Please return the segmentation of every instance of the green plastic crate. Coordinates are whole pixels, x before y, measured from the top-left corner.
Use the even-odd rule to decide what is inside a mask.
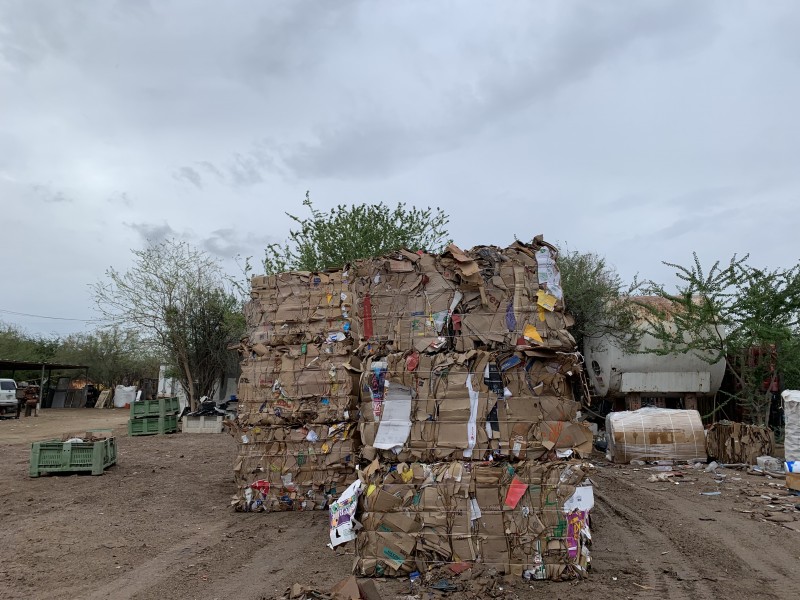
[[[148,400],[135,402],[130,405],[130,418],[155,417],[163,417],[177,414],[180,409],[179,401],[176,396],[175,398],[161,398],[154,400]]]
[[[58,440],[49,440],[32,443],[29,472],[30,477],[37,477],[44,473],[75,472],[89,471],[93,475],[101,475],[106,468],[116,463],[117,457],[117,449],[115,437],[111,437],[104,440],[89,442],[62,442]]]
[[[169,415],[162,417],[151,417],[133,418],[128,421],[128,436],[149,435],[173,433],[177,432],[177,415]]]

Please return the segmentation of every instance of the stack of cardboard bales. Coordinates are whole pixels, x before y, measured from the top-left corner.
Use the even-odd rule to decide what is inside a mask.
[[[356,540],[356,571],[367,575],[408,573],[417,564],[466,560],[490,562],[501,572],[527,573],[534,578],[559,578],[586,572],[588,507],[577,516],[565,511],[585,476],[585,467],[562,459],[586,457],[592,448],[592,432],[576,420],[578,404],[573,400],[570,380],[581,367],[564,307],[554,249],[539,238],[531,244],[515,243],[505,249],[481,246],[465,252],[452,245],[440,256],[402,250],[386,257],[359,261],[340,271],[323,274],[291,273],[253,279],[253,298],[246,311],[250,333],[244,348],[237,435],[241,441],[236,473],[240,488],[235,504],[242,510],[273,510],[321,507],[356,477],[355,462],[371,466],[358,472],[363,487],[359,508],[362,525]]]
[[[589,556],[582,543],[571,544],[565,532],[570,517],[561,509],[583,479],[586,470],[560,462],[543,464],[532,461],[591,453],[592,435],[576,418],[578,404],[573,400],[570,379],[581,368],[562,300],[554,249],[538,240],[532,245],[517,243],[505,249],[479,247],[465,253],[452,245],[441,257],[401,252],[392,257],[360,262],[354,269],[358,302],[356,316],[364,359],[359,426],[363,459],[375,461],[371,473],[364,471],[359,513],[363,527],[357,534],[355,571],[361,575],[404,574],[432,563],[479,560],[504,572],[527,573],[534,578],[560,578],[585,572]],[[572,524],[588,526],[586,511]],[[510,487],[521,494],[512,500],[507,497]]]
[[[239,384],[239,412],[234,432],[239,442],[239,453],[234,471],[239,491],[234,503],[239,510],[260,511],[322,509],[354,479],[359,444],[356,429],[360,363],[353,354],[352,338],[347,334],[352,293],[345,271],[326,274],[290,273],[252,278],[251,301],[245,311],[248,329]]]

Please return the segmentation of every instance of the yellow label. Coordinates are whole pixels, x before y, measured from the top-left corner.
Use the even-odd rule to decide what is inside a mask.
[[[523,337],[531,339],[540,343],[543,343],[543,340],[537,330],[533,325],[526,324],[523,331]]]
[[[376,489],[376,485],[374,484],[370,484],[368,488],[366,494],[368,498]]]
[[[543,307],[539,306],[537,307],[538,311],[538,315],[540,322],[544,322],[546,318],[545,315],[545,310]]]
[[[333,297],[334,296],[330,293],[327,293],[326,296],[328,305],[329,304],[330,304]]]
[[[405,470],[401,475],[402,480],[404,483],[408,483],[412,480],[413,476],[413,471],[410,469]]]
[[[326,453],[330,452],[330,447],[327,442],[326,442],[322,444],[321,448],[322,452],[328,454]]]
[[[539,290],[537,293],[537,302],[539,306],[549,311],[553,311],[557,302],[557,298],[553,295],[549,294],[543,290]]]

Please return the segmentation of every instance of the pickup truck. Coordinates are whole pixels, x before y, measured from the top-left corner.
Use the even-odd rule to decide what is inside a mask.
[[[15,380],[11,379],[0,379],[0,414],[5,416],[10,415],[16,415],[18,402],[17,397],[17,386]]]

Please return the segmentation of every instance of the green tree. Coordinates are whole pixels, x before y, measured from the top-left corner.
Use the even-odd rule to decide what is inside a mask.
[[[48,361],[52,359],[60,342],[58,337],[49,338],[31,335],[15,325],[0,322],[0,357],[10,360],[27,361]]]
[[[61,341],[58,337],[47,337],[32,335],[12,324],[0,323],[0,357],[9,360],[36,362],[52,362]],[[41,376],[39,369],[27,371],[17,370],[14,375],[19,380],[37,379]]]
[[[86,365],[89,367],[89,377],[95,382],[110,388],[126,382],[135,382],[145,377],[154,378],[158,376],[160,362],[136,330],[123,329],[117,325],[87,333],[73,334],[63,339],[54,357],[55,362]]]
[[[636,279],[629,285],[625,284],[614,268],[608,264],[605,258],[595,253],[570,250],[559,251],[558,263],[566,309],[576,321],[571,331],[576,340],[579,351],[584,352],[584,342],[590,339],[608,336],[622,348],[628,351],[634,351],[641,337],[642,330],[637,326],[639,309],[634,297],[639,287],[639,283]]]
[[[695,252],[692,264],[688,267],[670,263],[663,263],[675,269],[679,282],[673,294],[660,285],[650,284],[650,292],[668,301],[666,306],[652,305],[645,306],[651,332],[662,344],[652,352],[663,355],[678,352],[690,352],[712,364],[724,358],[728,372],[736,384],[734,392],[722,392],[728,396],[723,406],[731,401],[739,403],[754,424],[768,423],[771,398],[764,386],[765,382],[784,371],[793,376],[797,369],[798,329],[800,322],[800,265],[789,269],[758,269],[747,264],[748,255],[740,259],[734,255],[725,266],[718,261],[706,273]]]
[[[350,207],[340,205],[325,213],[315,208],[307,191],[303,205],[309,208],[311,215],[304,218],[286,213],[300,228],[289,232],[289,238],[284,245],[271,244],[265,249],[264,268],[267,274],[292,270],[307,271],[319,271],[331,268],[339,268],[352,261],[382,255],[404,247],[413,251],[422,249],[435,253],[441,252],[450,242],[446,228],[450,218],[440,209],[408,207],[402,202],[393,208],[383,204],[363,204]]]
[[[106,279],[94,285],[95,300],[104,319],[111,324],[138,331],[144,340],[173,368],[193,410],[202,396],[212,396],[231,359],[228,344],[238,340],[243,330],[240,301],[232,292],[232,281],[223,273],[220,262],[183,241],[167,240],[156,244],[151,244],[142,250],[133,250],[134,262],[131,268],[123,273],[112,268],[106,271]]]

